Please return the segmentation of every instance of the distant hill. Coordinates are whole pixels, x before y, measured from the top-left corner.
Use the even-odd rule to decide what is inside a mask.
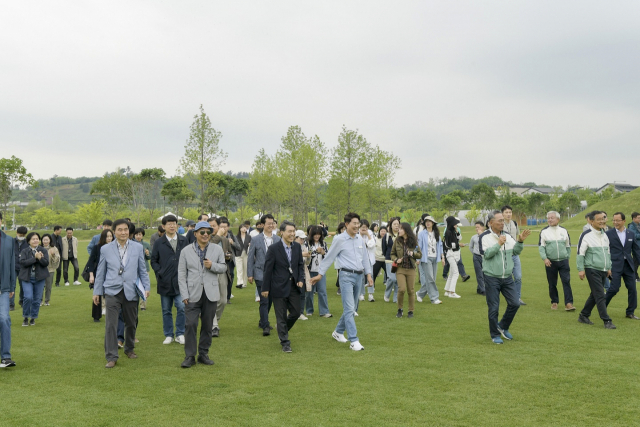
[[[30,187],[25,189],[13,190],[12,201],[30,202],[31,200],[52,202],[53,198],[57,195],[64,201],[72,205],[90,202],[94,197],[90,195],[91,185],[100,177],[83,177],[77,178],[61,177],[55,176],[54,178],[38,180],[38,188]]]
[[[612,226],[612,218],[614,213],[619,211],[625,214],[627,223],[631,222],[631,213],[635,211],[640,212],[640,188],[615,198],[600,202],[588,207],[585,211],[579,213],[574,217],[560,224],[566,228],[581,228],[585,223],[584,214],[593,210],[599,210],[607,212],[609,226]]]

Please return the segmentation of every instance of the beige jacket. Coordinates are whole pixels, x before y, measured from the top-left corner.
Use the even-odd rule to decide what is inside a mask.
[[[62,260],[68,260],[68,240],[66,236],[62,236],[62,255],[61,253]],[[72,245],[73,255],[76,260],[78,258],[77,245],[78,239],[74,236],[72,236]]]
[[[58,249],[55,247],[51,247],[51,246],[47,248],[44,249],[47,249],[49,254],[49,259],[48,270],[50,273],[56,271],[60,263],[60,255]]]

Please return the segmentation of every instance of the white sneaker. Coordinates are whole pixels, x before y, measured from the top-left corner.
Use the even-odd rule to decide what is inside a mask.
[[[70,286],[70,283],[69,282],[65,282],[65,286]]]
[[[106,308],[103,308],[102,310],[102,314],[103,316],[106,315]]]
[[[364,301],[364,295],[360,295],[359,298],[360,301]]]
[[[350,344],[350,349],[354,351],[359,351],[364,350],[364,347],[358,342],[360,341],[355,341]]]
[[[307,313],[306,316],[308,317],[310,317],[314,314],[312,313]]]
[[[300,314],[299,318],[297,319],[300,320],[308,320],[308,316],[307,318],[304,314]]]
[[[171,337],[166,337],[164,341],[163,340],[163,344],[168,345],[166,344],[171,344],[173,342],[173,338]]]
[[[423,302],[423,299],[416,294],[416,300],[419,302]]]
[[[384,297],[384,301],[387,302],[391,301],[390,300],[388,297]]]
[[[328,313],[323,315],[319,316],[321,317],[326,318],[331,318],[332,316],[332,314]]]
[[[175,341],[182,345],[186,344],[185,343],[185,339],[184,335],[181,335],[176,337]]]
[[[80,285],[83,284],[79,281],[74,281],[73,284],[76,285]]]
[[[332,337],[337,341],[341,343],[347,343],[348,341],[343,334],[338,333],[334,330],[332,334]]]
[[[258,296],[256,297],[255,298],[255,302],[260,302],[260,297]]]
[[[358,312],[354,312],[354,316],[357,317],[359,316]]]
[[[454,292],[453,292],[449,294],[449,297],[452,298],[460,298],[462,297]]]
[[[436,301],[432,301],[432,304],[442,304],[442,301],[438,299],[434,300]]]
[[[374,298],[373,294],[369,294],[368,296],[368,300],[369,302],[373,302],[375,301]]]
[[[233,299],[235,297],[233,296],[235,295],[231,294],[229,299]]]

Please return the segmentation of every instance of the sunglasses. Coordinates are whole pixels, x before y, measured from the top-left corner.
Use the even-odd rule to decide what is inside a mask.
[[[203,235],[210,235],[213,233],[209,230],[203,230],[198,232],[200,233],[198,234]]]

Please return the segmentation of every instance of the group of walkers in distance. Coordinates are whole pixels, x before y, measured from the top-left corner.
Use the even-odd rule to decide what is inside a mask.
[[[187,221],[185,230],[174,215],[167,215],[147,243],[144,229],[135,227],[129,219],[104,220],[102,232],[92,238],[88,246],[89,259],[82,274],[93,290],[92,317],[98,323],[106,315],[104,344],[107,369],[115,367],[122,347],[127,358],[136,359],[135,349],[138,309],[144,310],[150,293],[149,271],[154,270],[161,302],[164,344],[178,343],[184,345],[185,357],[181,365],[186,369],[196,364],[213,365],[208,353],[213,339],[220,336],[220,322],[226,306],[231,303],[234,278],[238,289],[254,284],[261,335],[270,336],[273,329],[269,317],[272,306],[276,320],[276,330],[283,352],[292,352],[289,332],[297,321],[313,316],[316,296],[319,317],[330,318],[326,275],[331,266],[337,270],[336,287],[342,301],[342,312],[331,337],[357,351],[365,349],[358,338],[355,320],[361,301],[375,302],[375,281],[382,271],[384,278],[384,301],[397,304],[396,318],[405,317],[405,294],[407,298],[407,318],[414,318],[416,303],[428,298],[432,304],[442,304],[436,282],[438,264],[442,262],[445,281],[444,296],[453,299],[462,298],[456,291],[458,279],[469,280],[461,259],[462,239],[458,218],[446,217],[444,233],[440,232],[437,221],[425,212],[415,227],[394,216],[384,225],[372,224],[355,213],[348,213],[339,225],[330,247],[325,240],[330,232],[323,223],[301,230],[288,220],[278,225],[272,214],[263,215],[254,228],[248,220],[238,226],[237,235],[231,231],[228,218],[200,215],[197,221]],[[69,286],[68,264],[74,267],[73,285],[79,285],[78,244],[70,226],[63,237],[61,226],[55,226],[52,234],[29,233],[25,227],[18,227],[16,239],[0,232],[0,367],[16,366],[10,355],[11,336],[9,311],[14,310],[16,278],[20,286],[18,302],[23,308],[23,326],[34,326],[41,306],[50,304],[52,285],[59,286],[62,268],[65,286]],[[627,318],[640,320],[634,313],[637,306],[636,279],[640,253],[640,213],[634,212],[627,228],[624,212],[613,214],[613,229],[606,226],[606,213],[594,210],[585,216],[587,223],[577,245],[576,264],[580,280],[586,279],[591,291],[577,321],[591,325],[590,315],[595,306],[606,329],[616,329],[606,310],[610,301],[619,291],[623,280],[628,290]],[[523,301],[520,255],[531,230],[520,230],[509,205],[488,214],[486,222],[475,222],[476,233],[469,241],[477,283],[476,292],[487,299],[490,339],[497,345],[514,338],[509,329]],[[558,275],[563,287],[565,311],[575,311],[570,281],[571,240],[567,231],[559,225],[559,212],[547,213],[548,226],[541,230],[537,248],[545,267],[552,310],[559,309]],[[508,305],[499,321],[500,293]],[[421,287],[415,291],[416,275]]]

